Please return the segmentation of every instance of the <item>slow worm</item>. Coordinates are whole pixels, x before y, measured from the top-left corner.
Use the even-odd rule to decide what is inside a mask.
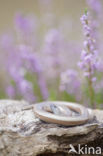
[[[53,123],[57,124],[70,126],[73,125],[80,125],[85,123],[93,117],[92,111],[91,109],[87,109],[87,108],[81,105],[76,103],[66,102],[60,101],[62,102],[56,101],[49,101],[40,103],[34,105],[34,112],[37,117],[44,121],[49,123]]]

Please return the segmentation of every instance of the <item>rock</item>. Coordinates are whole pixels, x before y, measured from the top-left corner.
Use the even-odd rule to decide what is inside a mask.
[[[30,105],[28,102],[24,101],[4,100],[0,100],[0,156],[48,156],[52,155],[57,156],[66,156],[70,155],[71,156],[73,154],[68,154],[70,148],[70,144],[72,144],[76,149],[79,143],[82,146],[86,145],[96,147],[96,146],[103,147],[103,111],[101,110],[95,110],[93,111],[95,116],[95,118],[91,121],[83,125],[70,127],[61,126],[59,125],[46,123],[36,118],[33,109],[33,105]]]

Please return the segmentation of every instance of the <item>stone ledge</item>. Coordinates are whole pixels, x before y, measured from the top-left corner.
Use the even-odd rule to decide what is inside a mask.
[[[68,155],[72,156],[72,154],[68,154],[69,146],[71,144],[75,146],[75,147],[79,144],[83,145],[87,144],[87,145],[95,147],[98,146],[102,146],[103,148],[103,111],[99,110],[93,110],[95,117],[93,120],[88,123],[84,125],[70,127],[60,126],[59,125],[46,123],[42,121],[35,117],[33,109],[33,105],[31,105],[28,103],[24,101],[2,100],[0,100],[0,152],[0,156],[41,156],[48,156],[52,155],[59,156],[68,156]]]

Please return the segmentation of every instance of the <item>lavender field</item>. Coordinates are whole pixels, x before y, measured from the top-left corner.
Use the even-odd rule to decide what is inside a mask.
[[[13,2],[15,1],[10,0],[11,4],[6,4],[6,1],[1,0],[0,11],[1,11],[0,18],[1,16],[0,31],[0,99],[15,99],[26,100],[30,102],[30,103],[34,103],[46,100],[59,100],[76,102],[89,107],[94,108],[103,108],[103,52],[102,54],[103,46],[103,0],[67,0],[69,1],[61,0],[40,0],[20,1]]]

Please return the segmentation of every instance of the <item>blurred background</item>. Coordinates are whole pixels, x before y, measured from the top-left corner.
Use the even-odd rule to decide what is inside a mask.
[[[103,22],[102,11],[102,0],[64,0],[20,0],[16,1],[12,0],[7,1],[5,0],[0,0],[0,34],[1,38],[0,45],[0,98],[5,98],[24,99],[30,101],[30,102],[46,100],[46,99],[55,100],[59,100],[78,101],[84,104],[83,99],[84,95],[80,95],[86,91],[82,90],[81,83],[84,79],[77,65],[77,64],[80,59],[81,51],[83,47],[83,42],[84,38],[80,18],[83,14],[86,7],[91,14],[93,20],[99,22],[96,26],[96,31],[98,32],[97,39],[99,42],[98,46],[99,52],[100,57],[102,58],[102,31]],[[103,100],[101,97],[103,95],[99,94],[98,99],[100,105]],[[88,99],[86,103],[90,100]]]
[[[64,30],[62,31],[66,31],[67,35],[70,40],[71,37],[71,41],[73,39],[77,40],[82,38],[81,29],[80,17],[83,13],[85,8],[88,8],[88,6],[86,2],[86,0],[77,0],[79,1],[71,0],[67,0],[69,1],[63,0],[29,0],[31,1],[24,0],[20,1],[22,0],[15,1],[11,0],[8,2],[5,0],[0,0],[0,17],[1,21],[0,26],[0,34],[2,34],[6,31],[14,29],[14,18],[16,13],[19,12],[20,12],[26,15],[30,14],[37,17],[35,18],[38,18],[39,22],[43,22],[41,26],[42,30],[40,31],[45,31],[48,23],[49,28],[50,27],[62,27],[60,28]],[[65,29],[66,26],[66,30]]]

